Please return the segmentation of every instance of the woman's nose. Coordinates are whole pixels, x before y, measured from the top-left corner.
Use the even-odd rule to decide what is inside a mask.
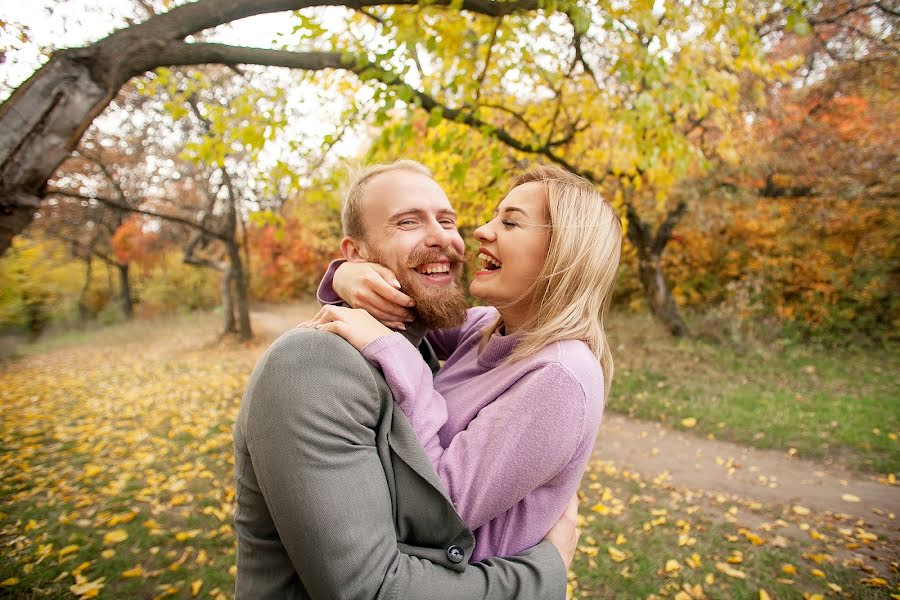
[[[474,232],[474,236],[477,241],[481,242],[485,242],[492,241],[495,237],[493,232],[490,226],[490,223],[487,223],[477,228]]]

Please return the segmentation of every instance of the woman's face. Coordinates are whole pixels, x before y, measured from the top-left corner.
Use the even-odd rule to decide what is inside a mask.
[[[545,262],[549,250],[550,233],[547,202],[544,184],[540,182],[530,182],[516,187],[501,201],[496,210],[494,219],[475,230],[475,238],[480,242],[479,255],[479,269],[475,274],[470,287],[471,294],[498,307],[508,325],[513,314],[503,314],[510,311],[520,318],[527,318],[531,309],[531,298],[520,299],[535,281]]]

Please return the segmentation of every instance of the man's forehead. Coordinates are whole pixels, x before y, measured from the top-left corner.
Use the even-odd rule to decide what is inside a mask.
[[[385,220],[402,213],[411,212],[425,212],[429,213],[446,212],[456,214],[446,195],[437,183],[427,175],[410,171],[398,171],[377,174],[367,185],[363,195],[362,209],[368,219]]]

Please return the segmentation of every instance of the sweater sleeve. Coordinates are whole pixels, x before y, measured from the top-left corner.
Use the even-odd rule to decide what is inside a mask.
[[[341,304],[343,301],[333,289],[333,281],[335,273],[338,267],[346,261],[342,259],[336,259],[331,262],[318,287],[316,296],[320,304],[324,305],[335,304],[333,305]]]
[[[397,333],[374,341],[363,349],[364,356],[381,368],[397,403],[406,416],[423,445],[458,512],[468,527],[474,530],[506,512],[531,492],[558,474],[570,461],[584,434],[586,405],[586,395],[580,383],[570,371],[558,363],[548,363],[537,366],[512,383],[505,392],[482,409],[463,431],[456,435],[444,449],[439,442],[438,432],[447,420],[447,402],[433,387],[432,374],[414,347]]]

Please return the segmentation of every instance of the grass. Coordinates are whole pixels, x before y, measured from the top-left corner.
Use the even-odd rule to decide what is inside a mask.
[[[231,428],[246,380],[263,347],[216,342],[218,319],[214,314],[108,327],[45,340],[0,367],[0,540],[5,558],[0,564],[0,598],[179,597],[228,598],[232,594],[235,557],[231,517],[233,494]],[[583,537],[574,568],[573,593],[582,598],[698,597],[700,585],[706,598],[758,598],[762,588],[774,598],[801,598],[804,593],[861,598],[887,598],[896,589],[896,574],[860,570],[887,566],[870,557],[886,556],[883,539],[873,540],[836,516],[782,514],[732,498],[709,498],[698,492],[672,489],[664,479],[648,481],[598,462],[585,476],[583,488]],[[877,420],[856,404],[892,390],[890,358],[856,367],[839,356],[793,348],[765,355],[742,355],[704,342],[657,340],[650,324],[620,319],[613,334],[619,369],[611,408],[624,412],[625,403],[638,414],[676,424],[685,416],[697,417],[699,431],[762,445],[793,446],[840,460],[869,456],[890,462],[894,447],[874,444],[881,437],[863,434],[877,425],[885,434],[896,431],[896,413],[884,408]],[[830,428],[827,448],[821,448],[820,423],[839,418],[842,426]],[[715,569],[720,561],[744,572],[744,580]],[[810,401],[786,403],[787,394],[801,394]],[[783,564],[795,565],[798,574],[789,576],[780,570]],[[614,562],[610,545],[622,551],[622,562]],[[740,563],[726,563],[736,550],[742,552]],[[863,438],[872,445],[868,455],[860,452]],[[696,552],[701,562],[692,568],[687,561]],[[841,391],[836,401],[813,402]],[[665,571],[669,560],[678,561],[678,567]],[[821,405],[828,405],[827,417],[819,414]],[[763,541],[755,546],[748,531]],[[840,595],[827,585],[841,586]]]
[[[695,432],[761,448],[794,450],[799,456],[842,464],[858,470],[885,473],[900,473],[900,379],[900,353],[868,348],[835,350],[802,345],[738,346],[695,339],[671,339],[644,315],[613,315],[610,336],[616,362],[616,371],[609,407],[612,411],[681,428],[683,419],[695,418]]]

